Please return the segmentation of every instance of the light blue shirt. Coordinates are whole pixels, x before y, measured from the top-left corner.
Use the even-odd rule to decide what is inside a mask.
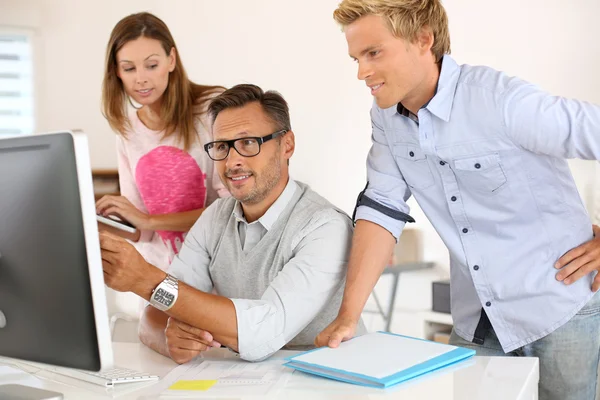
[[[579,195],[565,158],[600,159],[600,107],[588,103],[549,95],[531,84],[486,67],[459,66],[450,56],[444,56],[436,96],[418,112],[418,122],[399,113],[397,107],[382,109],[374,105],[371,112],[373,144],[367,160],[369,186],[365,195],[383,205],[405,213],[410,212],[406,201],[412,194],[443,240],[450,253],[452,312],[455,330],[463,338],[472,341],[483,307],[506,353],[547,335],[571,319],[592,297],[592,274],[569,286],[556,280],[554,264],[564,253],[592,238],[592,224]],[[355,218],[373,221],[398,238],[405,224],[366,206],[360,206]]]

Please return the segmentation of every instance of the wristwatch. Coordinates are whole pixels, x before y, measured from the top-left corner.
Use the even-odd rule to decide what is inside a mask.
[[[174,304],[177,299],[178,295],[178,280],[173,275],[167,274],[166,278],[153,290],[150,299],[150,304],[156,308],[162,311],[166,311],[170,309]]]

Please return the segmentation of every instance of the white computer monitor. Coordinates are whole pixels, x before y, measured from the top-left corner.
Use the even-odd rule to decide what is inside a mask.
[[[113,358],[94,199],[87,138],[83,133],[60,132],[48,134],[0,139],[0,356],[50,365],[96,371],[112,367]]]

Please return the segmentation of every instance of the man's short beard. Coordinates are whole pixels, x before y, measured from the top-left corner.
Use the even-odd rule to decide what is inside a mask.
[[[264,200],[277,185],[281,178],[281,162],[277,152],[269,162],[267,167],[261,175],[259,183],[257,179],[255,186],[247,195],[242,198],[235,198],[243,204],[253,205],[259,203]]]

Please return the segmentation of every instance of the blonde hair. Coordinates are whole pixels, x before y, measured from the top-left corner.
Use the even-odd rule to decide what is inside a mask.
[[[195,141],[199,140],[195,125],[195,120],[206,112],[211,95],[220,92],[225,89],[219,86],[208,86],[195,84],[189,80],[182,63],[173,38],[167,26],[160,18],[146,12],[129,15],[119,21],[111,33],[106,52],[105,71],[102,87],[102,112],[112,129],[119,134],[126,138],[126,129],[130,127],[130,122],[126,115],[126,103],[127,97],[122,82],[117,75],[117,52],[128,42],[143,37],[158,40],[168,56],[172,49],[176,49],[176,62],[175,69],[170,73],[168,86],[164,93],[161,108],[161,118],[164,123],[164,138],[175,134],[183,144],[184,149],[188,150]]]
[[[420,30],[427,26],[432,30],[434,37],[434,42],[431,50],[435,57],[437,62],[441,61],[444,54],[450,54],[450,41],[447,16],[440,0],[343,0],[333,14],[334,20],[344,27],[366,15],[375,15],[383,17],[394,36],[414,42]]]

